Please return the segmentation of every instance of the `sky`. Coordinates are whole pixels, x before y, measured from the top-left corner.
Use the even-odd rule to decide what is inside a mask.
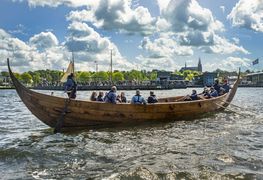
[[[7,71],[6,59],[10,58],[13,71],[22,72],[43,69],[53,69],[60,70],[65,69],[74,54],[76,71],[94,71],[97,63],[99,71],[108,71],[110,67],[110,54],[112,50],[113,70],[129,70],[133,69],[142,70],[150,70],[154,69],[172,71],[179,70],[185,63],[189,66],[197,66],[199,57],[202,62],[204,71],[212,71],[218,68],[230,71],[235,71],[240,67],[244,70],[252,70],[257,71],[263,69],[263,54],[261,48],[263,40],[263,0],[129,0],[1,0],[0,5],[0,71]],[[252,62],[259,57],[259,64],[253,66]]]

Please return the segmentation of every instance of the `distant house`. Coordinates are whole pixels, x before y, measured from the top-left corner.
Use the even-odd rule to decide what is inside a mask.
[[[157,71],[157,81],[166,81],[170,80],[172,72],[168,71]]]
[[[5,85],[3,86],[10,85],[9,82],[10,82],[10,78],[5,76],[0,75],[0,85]]]
[[[246,76],[246,80],[249,82],[251,82],[251,84],[258,85],[263,85],[263,72],[258,72],[260,73],[255,73],[247,74]]]
[[[215,80],[218,76],[218,74],[213,72],[205,72],[202,74],[203,84],[205,86],[212,86],[213,85]]]
[[[171,74],[170,80],[184,80],[184,77],[180,75],[176,74]]]
[[[202,65],[200,57],[198,61],[198,66],[196,67],[187,67],[187,65],[185,62],[185,67],[182,67],[180,70],[181,72],[187,70],[195,71],[202,72]]]

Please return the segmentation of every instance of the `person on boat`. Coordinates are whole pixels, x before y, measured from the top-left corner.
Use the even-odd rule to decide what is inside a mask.
[[[230,85],[229,85],[227,80],[225,78],[223,86],[221,87],[224,88],[225,93],[228,93],[230,90]]]
[[[157,103],[158,101],[156,97],[156,96],[153,91],[150,91],[150,95],[147,100],[148,103]]]
[[[101,91],[100,91],[98,96],[96,100],[101,102],[105,101],[103,99],[104,93]]]
[[[225,89],[222,87],[221,87],[219,92],[218,95],[220,96],[225,94]]]
[[[206,89],[204,89],[204,93],[202,94],[205,99],[207,99],[211,98],[211,96],[209,92],[209,90],[206,86]]]
[[[93,91],[90,97],[90,101],[97,101],[97,93],[94,91]]]
[[[198,97],[197,92],[194,88],[192,91],[192,94],[190,96],[191,100],[198,100]]]
[[[220,87],[221,87],[218,80],[215,80],[215,82],[213,86],[213,87],[217,92],[218,94],[220,91]]]
[[[131,102],[131,104],[144,104],[145,106],[146,102],[145,99],[140,95],[140,91],[138,88],[136,91],[136,94],[132,97]]]
[[[67,92],[68,97],[74,99],[76,98],[77,85],[74,79],[74,75],[72,72],[67,78],[67,82],[65,84],[65,88],[64,90],[66,94]]]
[[[124,92],[121,92],[120,97],[121,103],[127,103],[127,99]]]
[[[116,86],[112,86],[110,91],[105,95],[104,100],[105,102],[110,103],[116,104],[117,103],[116,98],[117,100],[117,93],[116,95],[117,90]]]
[[[210,96],[213,97],[217,97],[218,95],[218,93],[213,86],[212,88],[211,86],[210,91]]]

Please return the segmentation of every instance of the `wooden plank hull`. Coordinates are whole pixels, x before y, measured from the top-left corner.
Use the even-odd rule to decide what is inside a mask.
[[[180,99],[181,97],[162,98],[160,103],[143,105],[123,104],[113,104],[98,102],[75,100],[70,100],[68,107],[68,110],[64,118],[63,127],[82,127],[89,126],[110,125],[126,123],[134,123],[156,121],[173,120],[192,119],[209,112],[213,112],[221,110],[228,106],[232,100],[236,92],[239,78],[229,93],[219,97],[205,100],[189,101],[184,101],[176,102],[176,99]],[[58,119],[63,111],[67,99],[59,97],[42,94],[28,89],[25,87],[16,79],[11,70],[8,62],[9,73],[17,92],[21,99],[30,111],[41,121],[51,127],[55,127]]]

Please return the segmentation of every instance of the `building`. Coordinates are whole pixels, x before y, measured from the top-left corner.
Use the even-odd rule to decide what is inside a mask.
[[[212,86],[214,83],[215,79],[217,79],[218,75],[217,73],[209,72],[205,72],[202,74],[203,84],[205,86]]]
[[[187,67],[187,65],[185,62],[185,67],[182,67],[180,70],[181,72],[186,70],[197,71],[202,72],[202,66],[201,59],[199,58],[197,67]]]
[[[247,74],[246,77],[245,76],[247,82],[250,82],[248,83],[254,85],[258,85],[262,86],[263,84],[263,72],[258,72],[260,73],[255,73]]]
[[[172,72],[168,71],[157,71],[157,81],[166,81],[170,80]]]

